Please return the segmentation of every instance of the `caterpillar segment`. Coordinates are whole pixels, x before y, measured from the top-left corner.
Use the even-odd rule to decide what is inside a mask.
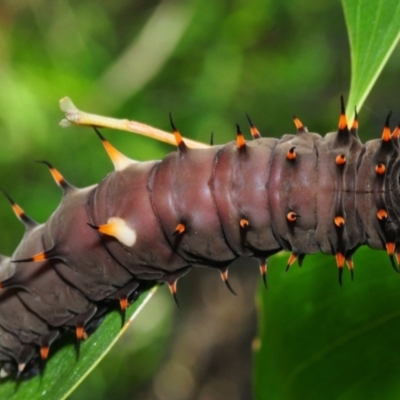
[[[253,141],[246,141],[240,127],[236,125],[236,139],[226,144],[203,149],[188,148],[170,116],[171,127],[176,139],[177,149],[160,161],[137,162],[129,159],[116,149],[95,129],[115,168],[99,184],[80,189],[74,187],[50,164],[44,161],[62,192],[61,203],[45,224],[37,224],[5,193],[12,208],[25,227],[25,234],[12,257],[0,256],[0,377],[30,378],[43,370],[46,359],[50,356],[52,343],[69,331],[75,336],[78,354],[80,344],[101,322],[105,314],[113,308],[119,308],[124,323],[126,309],[141,293],[157,283],[166,283],[177,304],[177,281],[195,266],[207,266],[217,269],[229,290],[235,294],[228,280],[228,266],[239,257],[251,257],[258,260],[263,282],[267,287],[267,260],[281,250],[290,252],[287,269],[297,261],[300,266],[307,254],[321,252],[335,256],[340,285],[346,263],[352,279],[354,273],[353,254],[362,245],[386,251],[397,273],[400,254],[399,126],[391,133],[389,113],[380,138],[362,144],[358,136],[358,116],[349,129],[342,98],[338,130],[322,136],[309,131],[297,117],[293,117],[296,132],[277,138],[264,138],[247,115]]]

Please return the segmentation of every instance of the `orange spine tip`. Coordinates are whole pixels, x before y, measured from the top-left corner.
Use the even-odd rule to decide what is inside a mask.
[[[227,269],[225,270],[221,270],[220,273],[221,277],[224,282],[228,281],[228,271]]]
[[[185,144],[181,135],[178,130],[173,132],[175,139],[176,143],[179,149],[183,149],[185,146]]]
[[[295,147],[293,147],[288,151],[286,156],[289,161],[291,161],[295,160],[297,155],[296,156]]]
[[[175,139],[177,145],[179,150],[182,150],[186,148],[186,146],[180,133],[174,124],[172,119],[172,115],[173,114],[169,113],[170,122],[171,126]]]
[[[12,204],[12,208],[15,214],[19,219],[23,219],[23,217],[25,214],[23,210],[18,204],[14,203]]]
[[[32,257],[32,261],[36,262],[43,261],[47,259],[47,256],[45,252],[41,253],[40,253]]]
[[[346,156],[343,154],[338,154],[340,155],[336,156],[335,161],[337,165],[344,165],[346,162]]]
[[[35,221],[25,214],[24,210],[16,203],[13,200],[3,189],[0,189],[11,205],[13,211],[19,220],[24,224],[26,228],[31,228],[38,225]]]
[[[252,126],[251,128],[250,126],[250,131],[252,136],[254,139],[258,139],[261,138],[261,135],[256,127]]]
[[[40,350],[41,359],[44,360],[46,360],[48,358],[49,354],[49,347],[47,346],[42,346]]]
[[[347,131],[348,129],[347,120],[346,116],[345,111],[344,97],[342,96],[340,97],[341,105],[341,112],[339,120],[339,124],[338,127],[340,131]]]
[[[228,279],[228,270],[227,268],[225,269],[220,270],[220,273],[222,280],[225,284],[228,289],[232,294],[236,296],[237,295],[236,293],[231,286]]]
[[[345,114],[341,114],[340,116],[339,123],[339,130],[343,131],[344,130],[348,129],[347,124],[347,119]]]
[[[119,301],[120,305],[120,309],[123,311],[127,309],[129,304],[128,301],[128,300],[126,296],[122,297],[121,297]]]
[[[353,281],[354,279],[354,264],[352,259],[350,258],[346,258],[346,261],[345,259],[348,268],[350,272],[351,278]],[[340,273],[340,270],[339,271]]]
[[[261,134],[252,122],[248,114],[246,114],[247,119],[250,127],[250,131],[252,136],[254,139],[258,139],[261,138]]]
[[[177,281],[172,282],[174,283],[169,283],[169,287],[171,294],[175,296],[177,292]]]
[[[169,287],[169,289],[174,299],[176,306],[177,306],[179,310],[180,308],[177,296],[177,282],[176,280],[172,283],[168,283]]]
[[[259,265],[261,275],[262,277],[265,288],[267,288],[267,266],[266,262],[260,262],[260,267]]]
[[[358,130],[359,126],[359,124],[358,119],[354,119],[351,127],[351,130],[355,131]]]
[[[121,161],[126,159],[126,157],[121,153],[113,146],[108,141],[104,140],[102,142],[105,149],[110,159],[114,165],[115,166],[119,165],[121,162]]]
[[[239,149],[244,149],[246,145],[244,137],[240,129],[239,125],[236,125],[237,131],[237,136],[236,141],[238,150]]]
[[[375,172],[379,175],[383,175],[384,174],[386,170],[386,166],[382,163],[378,163],[380,164],[377,164],[375,168]]]
[[[52,166],[53,165],[46,161],[35,161],[37,162],[46,165],[49,169],[49,171],[57,185],[62,189],[65,194],[68,190],[73,189],[73,186],[68,182],[65,179],[57,169]]]
[[[111,236],[114,236],[115,234],[115,232],[113,224],[104,224],[102,225],[94,227],[93,225],[94,229],[98,230],[98,232]]]
[[[294,253],[292,253],[289,258],[287,264],[286,271],[288,270],[290,266],[294,263],[297,258],[297,255]]]
[[[382,135],[382,141],[384,142],[388,142],[391,140],[390,123],[390,118],[392,114],[392,111],[390,111],[387,116],[386,119],[385,124]]]
[[[58,170],[53,167],[50,167],[50,172],[54,180],[57,184],[57,185],[61,187],[64,185],[65,181],[64,177],[61,174]]]
[[[345,219],[341,216],[336,216],[334,219],[334,224],[338,227],[340,228],[344,226],[345,222]]]
[[[52,254],[52,250],[54,249],[50,249],[50,250],[39,253],[31,257],[25,259],[13,260],[11,261],[15,263],[28,262],[38,262],[43,261],[49,259]]]
[[[382,209],[378,210],[377,214],[377,218],[380,220],[385,220],[388,216],[388,214],[386,210]]]
[[[295,212],[291,211],[287,214],[287,216],[286,217],[288,221],[292,223],[296,221],[298,216],[297,215]]]
[[[386,247],[388,255],[391,256],[394,254],[395,250],[395,243],[391,242],[387,242],[389,243],[386,243]]]
[[[336,252],[336,259],[337,267],[339,268],[343,268],[344,264],[345,258],[342,253],[338,252],[337,254]]]
[[[387,142],[391,140],[391,135],[390,128],[387,126],[385,126],[383,130],[382,137],[382,141]]]
[[[353,260],[349,259],[346,259],[346,263],[348,268],[350,271],[354,269],[354,264]]]
[[[117,150],[117,149],[109,143],[99,131],[96,127],[94,127],[95,131],[102,142],[103,145],[108,155],[114,166],[115,170],[122,170],[124,169],[134,161],[130,159]]]
[[[296,128],[298,132],[304,132],[304,126],[300,120],[300,119],[295,116],[293,116],[293,120]]]
[[[260,139],[261,136],[259,131],[258,130],[255,126],[254,126],[250,128],[251,136],[253,136],[253,139]]]
[[[240,226],[244,229],[248,227],[249,225],[249,221],[245,218],[244,218],[240,220]]]
[[[186,228],[184,224],[183,223],[179,223],[176,227],[174,232],[173,235],[174,236],[179,234],[179,235],[185,232]]]
[[[84,329],[82,325],[78,325],[76,328],[76,336],[77,340],[81,340],[84,339]]]
[[[267,264],[265,263],[260,263],[260,271],[261,275],[264,275],[262,276],[266,275],[267,271]]]

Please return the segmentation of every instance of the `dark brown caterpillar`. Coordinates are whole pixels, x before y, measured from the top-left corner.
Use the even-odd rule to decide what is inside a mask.
[[[335,256],[341,284],[344,263],[348,265],[353,277],[352,255],[363,243],[375,249],[386,249],[396,272],[400,256],[399,126],[391,134],[388,115],[381,139],[372,140],[363,145],[359,139],[357,117],[350,130],[347,125],[343,101],[338,131],[322,136],[309,132],[295,116],[297,134],[285,134],[281,139],[263,138],[249,119],[253,142],[246,142],[238,126],[237,141],[207,149],[189,149],[171,121],[178,149],[161,160],[137,163],[120,154],[99,134],[115,168],[100,184],[82,189],[73,188],[49,163],[50,172],[63,191],[62,203],[45,224],[37,224],[9,197],[13,210],[26,227],[25,235],[11,258],[2,257],[0,268],[0,346],[1,376],[32,377],[40,371],[48,357],[51,344],[67,330],[75,330],[77,344],[94,330],[107,312],[118,304],[122,312],[144,291],[158,282],[166,282],[176,300],[176,283],[192,266],[205,265],[218,269],[229,289],[228,266],[240,255],[259,259],[261,273],[266,284],[267,258],[283,249],[291,252],[287,268],[296,260],[301,264],[306,254],[322,251]]]

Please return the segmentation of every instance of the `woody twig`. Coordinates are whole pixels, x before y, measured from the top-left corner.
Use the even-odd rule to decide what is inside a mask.
[[[87,126],[92,126],[115,129],[145,136],[174,145],[177,145],[173,134],[164,131],[139,122],[126,119],[117,119],[98,115],[85,112],[78,109],[69,97],[65,97],[60,100],[60,108],[65,114],[65,118],[61,120],[60,125],[63,127],[67,127],[72,125]],[[195,148],[206,148],[210,146],[203,143],[188,139],[185,138],[185,143],[188,147]]]

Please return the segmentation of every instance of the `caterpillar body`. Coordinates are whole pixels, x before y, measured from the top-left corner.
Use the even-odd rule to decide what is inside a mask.
[[[157,283],[167,283],[176,300],[177,280],[197,265],[207,265],[220,271],[223,280],[232,291],[228,281],[228,267],[238,256],[253,257],[259,260],[262,277],[266,284],[267,258],[282,250],[290,251],[287,269],[297,260],[300,264],[306,255],[320,251],[335,256],[341,284],[344,265],[348,266],[353,277],[352,256],[358,247],[365,244],[374,249],[386,249],[392,265],[397,272],[400,255],[399,126],[391,133],[387,117],[381,138],[362,144],[359,138],[357,116],[352,126],[348,128],[343,101],[338,130],[323,137],[306,129],[298,118],[294,117],[297,133],[283,135],[280,139],[263,138],[249,119],[253,140],[247,143],[238,125],[236,141],[206,149],[189,149],[171,120],[178,148],[160,161],[134,162],[119,152],[98,132],[101,139],[114,165],[114,170],[98,184],[82,189],[75,188],[50,164],[46,163],[63,193],[61,204],[44,224],[37,224],[6,194],[15,213],[26,227],[25,235],[13,256],[0,258],[0,345],[1,377],[29,378],[39,373],[49,355],[51,344],[68,330],[74,330],[78,344],[97,327],[106,313],[118,305],[122,312],[146,290]]]

